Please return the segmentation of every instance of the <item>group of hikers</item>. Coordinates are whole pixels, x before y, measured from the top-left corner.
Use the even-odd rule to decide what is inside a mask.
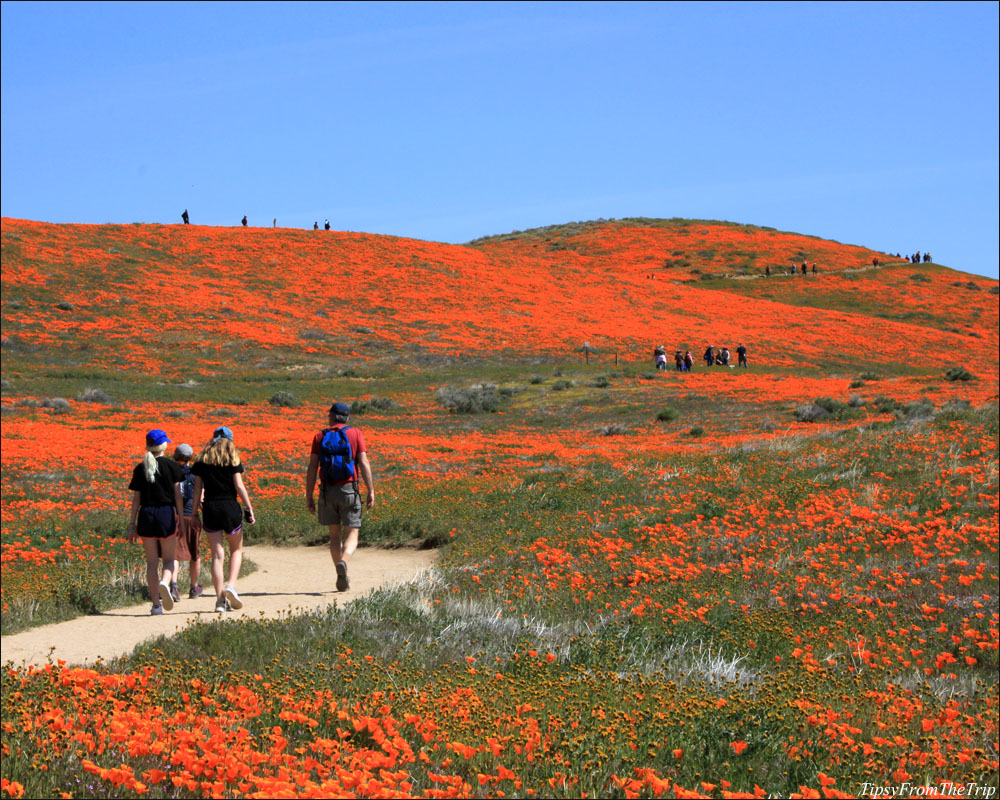
[[[230,428],[219,426],[196,458],[192,446],[182,443],[175,448],[172,459],[166,455],[171,440],[162,429],[149,430],[145,435],[146,454],[134,469],[128,489],[133,492],[128,530],[129,540],[141,539],[145,551],[148,589],[152,600],[151,615],[162,615],[180,601],[177,561],[189,561],[189,600],[201,597],[205,591],[200,583],[202,531],[207,536],[211,553],[211,570],[216,612],[242,609],[244,602],[235,588],[242,560],[243,522],[253,525],[257,520],[242,476],[245,471]],[[363,516],[358,473],[366,486],[365,507],[373,509],[376,496],[364,437],[360,429],[349,425],[350,406],[338,401],[329,408],[329,425],[313,437],[305,480],[306,505],[310,513],[316,513],[319,524],[329,527],[329,549],[335,566],[337,592],[351,588],[346,565],[356,549]],[[223,575],[226,542],[231,556],[227,576]],[[317,479],[320,487],[318,505],[314,496]]]
[[[721,347],[708,345],[702,357],[707,367],[716,366],[725,366],[732,367],[730,349],[725,346]],[[683,352],[679,349],[674,353],[675,367],[676,372],[691,372],[694,362],[694,358],[690,350]],[[657,344],[653,352],[655,366],[659,370],[668,370],[668,361],[666,347]],[[746,346],[741,342],[736,349],[739,367],[748,367]]]
[[[807,275],[810,270],[810,265],[805,261],[803,261],[800,266],[792,265],[791,268],[783,268],[782,272],[786,275],[794,275],[800,270],[802,275]],[[764,273],[767,278],[772,274],[770,265],[766,265]],[[814,261],[811,265],[811,270],[812,274],[817,274],[818,270],[817,265]]]
[[[190,224],[190,216],[187,208],[185,209],[181,216],[183,224]],[[248,219],[247,215],[244,215],[241,220],[242,227],[248,227]],[[328,219],[324,223],[324,229],[328,231],[331,230],[331,225]],[[319,230],[319,225],[318,221],[314,221],[313,230]],[[275,217],[272,222],[272,227],[276,228],[277,220]]]

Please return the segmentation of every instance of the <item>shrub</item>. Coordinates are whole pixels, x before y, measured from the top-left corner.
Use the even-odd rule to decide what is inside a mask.
[[[875,373],[869,372],[862,372],[859,377],[860,380],[869,381],[876,381],[881,379],[879,375]]]
[[[62,301],[56,304],[56,308],[67,311],[71,311],[76,309],[76,305],[66,301]]]
[[[571,387],[575,385],[571,380],[559,380],[553,383],[551,387],[551,391],[562,391]]]
[[[847,405],[853,408],[857,408],[865,405],[864,400],[860,394],[853,394],[849,397]]]
[[[599,434],[606,436],[622,435],[627,433],[629,429],[625,426],[620,424],[610,424],[602,426],[597,429]]]
[[[930,282],[931,279],[927,276],[921,273],[913,273],[908,277],[915,282],[921,283],[925,283]]]
[[[81,402],[108,404],[113,401],[105,392],[98,388],[87,388],[77,396],[77,400]]]
[[[885,413],[894,414],[902,408],[902,407],[895,399],[884,396],[877,396],[873,401],[874,405],[880,413]]]
[[[841,402],[828,397],[822,397],[814,399],[814,404],[828,411],[831,415],[838,416],[842,414],[846,410],[847,406]]]
[[[909,419],[926,419],[933,416],[935,408],[933,402],[926,398],[918,401],[911,401],[907,403],[904,409],[905,416]]]
[[[703,427],[699,425],[695,425],[688,431],[688,435],[694,437],[698,437],[704,435],[704,431]]]
[[[955,381],[959,380],[963,381],[976,380],[975,376],[962,366],[954,366],[947,369],[945,374],[945,378],[950,381]]]
[[[665,407],[657,413],[656,421],[665,422],[671,422],[677,419],[680,413],[675,409],[671,407]]]
[[[831,415],[827,409],[814,403],[808,403],[799,407],[793,412],[795,417],[802,422],[812,422],[830,417]]]
[[[46,398],[39,403],[40,407],[52,409],[54,413],[68,413],[71,409],[71,405],[65,398]]]
[[[545,379],[542,376],[534,375],[529,379],[529,383],[533,385],[537,385],[543,383]]]
[[[590,386],[596,388],[606,388],[611,385],[609,379],[605,376],[600,376],[590,383]]]
[[[993,286],[989,289],[989,293],[995,295],[1000,294],[1000,285],[996,285],[998,286]]]
[[[864,387],[866,385],[865,381],[860,379],[855,379],[849,384],[849,388],[853,389],[858,388]]]
[[[273,395],[268,400],[269,404],[280,407],[296,407],[299,405],[299,401],[297,397],[289,392],[279,391]]]
[[[389,410],[395,408],[395,402],[390,398],[386,398],[373,396],[365,400],[360,399],[351,403],[351,415],[362,415],[370,410]]]
[[[495,385],[489,384],[483,384],[464,388],[458,388],[449,386],[441,387],[435,392],[440,403],[452,413],[458,413],[473,414],[487,412],[493,413],[499,410],[500,402],[500,396]]]

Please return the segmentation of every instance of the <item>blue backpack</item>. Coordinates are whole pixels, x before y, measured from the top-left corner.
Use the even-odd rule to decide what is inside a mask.
[[[356,480],[356,472],[354,459],[349,440],[345,433],[349,426],[345,427],[324,429],[320,447],[320,475],[323,483],[340,483],[347,480]]]

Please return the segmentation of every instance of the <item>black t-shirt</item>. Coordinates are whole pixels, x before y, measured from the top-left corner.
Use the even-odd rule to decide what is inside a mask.
[[[192,468],[192,474],[197,477],[201,477],[204,489],[204,501],[206,502],[237,498],[233,476],[238,473],[244,473],[244,468],[242,464],[235,466],[216,466],[201,462],[195,462]]]
[[[140,491],[140,505],[145,506],[175,505],[175,494],[174,485],[183,481],[183,474],[179,465],[170,458],[161,456],[156,458],[158,468],[152,483],[146,480],[144,463],[140,462],[134,469],[132,478],[128,489]]]

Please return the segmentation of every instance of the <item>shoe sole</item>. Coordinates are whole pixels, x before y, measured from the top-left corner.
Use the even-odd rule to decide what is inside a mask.
[[[224,593],[227,601],[233,610],[238,610],[243,607],[243,603],[234,590],[227,588]]]
[[[174,602],[168,587],[161,584],[159,587],[159,596],[161,601],[161,605],[165,611],[170,611],[173,607]]]
[[[345,564],[337,563],[336,568],[338,577],[337,578],[336,587],[339,592],[347,591],[350,587],[350,582],[347,573],[347,568]]]

